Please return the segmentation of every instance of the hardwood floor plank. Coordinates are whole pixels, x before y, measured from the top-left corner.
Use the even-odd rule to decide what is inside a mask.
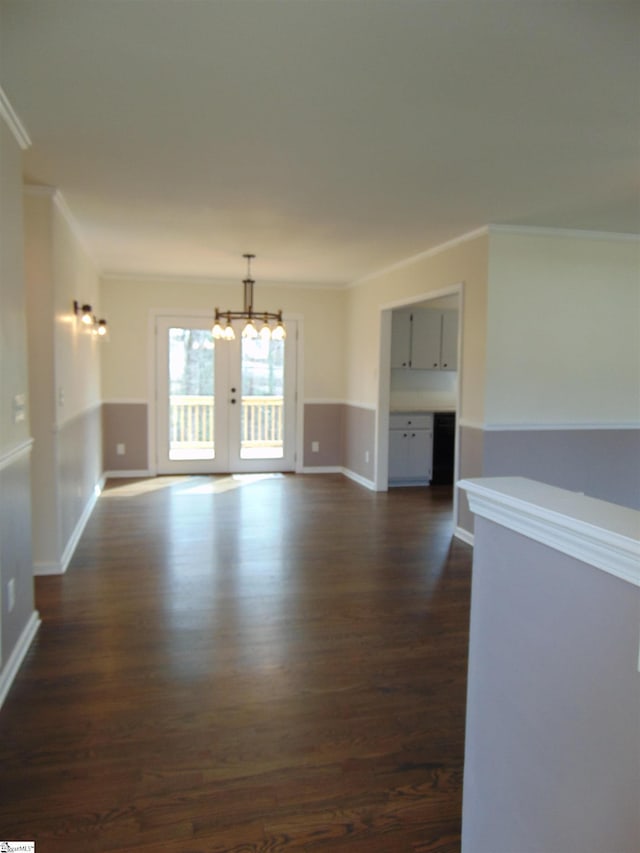
[[[36,840],[38,853],[202,853],[309,850],[447,853],[459,849],[460,833],[471,548],[452,539],[450,487],[372,493],[341,477],[295,475],[215,490],[215,478],[191,477],[110,483],[98,502],[65,576],[36,578],[36,605],[44,622],[0,713],[0,836]]]

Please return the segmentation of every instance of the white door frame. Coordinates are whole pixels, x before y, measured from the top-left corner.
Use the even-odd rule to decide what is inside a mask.
[[[158,437],[157,433],[158,415],[157,386],[157,347],[156,334],[158,319],[162,317],[205,319],[213,323],[213,312],[209,309],[196,308],[188,309],[182,308],[157,308],[149,309],[147,328],[147,390],[148,412],[147,428],[149,475],[158,476]],[[303,438],[302,434],[303,414],[302,388],[303,384],[303,319],[301,315],[284,313],[283,317],[284,323],[294,327],[291,334],[287,336],[287,341],[294,346],[295,366],[294,375],[291,380],[294,397],[292,409],[294,419],[291,440],[294,451],[293,469],[297,472],[302,471],[302,458]]]

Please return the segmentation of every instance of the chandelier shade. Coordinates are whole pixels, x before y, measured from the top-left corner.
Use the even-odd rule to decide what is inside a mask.
[[[283,340],[287,337],[283,321],[282,310],[276,312],[262,311],[255,311],[253,306],[255,281],[251,276],[251,262],[256,256],[252,254],[244,254],[243,256],[247,261],[247,277],[243,280],[244,296],[244,307],[242,311],[222,311],[216,308],[212,335],[216,340],[235,340],[235,332],[232,325],[234,320],[246,320],[241,335],[244,339]],[[259,329],[256,328],[256,321],[263,323]]]

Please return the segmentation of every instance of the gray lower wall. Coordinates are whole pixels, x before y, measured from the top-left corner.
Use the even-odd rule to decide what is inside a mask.
[[[484,432],[483,476],[507,476],[520,475],[630,508],[640,509],[640,429],[575,429],[545,430],[512,430],[488,431]]]
[[[40,435],[34,445],[32,481],[33,533],[33,570],[36,575],[63,572],[87,514],[95,498],[95,490],[102,477],[102,409],[98,406],[80,414],[53,431]],[[50,446],[35,453],[38,443],[48,442]]]
[[[463,426],[460,430],[459,451],[459,475],[461,479],[474,477],[523,476],[623,506],[640,510],[640,429],[562,429],[488,430]],[[473,514],[469,511],[466,495],[460,493],[457,525],[466,531],[473,534],[474,526]]]
[[[343,442],[342,427],[344,412],[344,404],[336,403],[313,403],[304,405],[304,440],[303,463],[304,467],[337,467],[342,465],[343,453]],[[317,453],[312,450],[313,442],[317,442],[319,447]]]
[[[345,405],[343,420],[343,458],[342,467],[355,474],[369,481],[374,480],[375,420],[375,411],[352,405]]]
[[[304,406],[304,454],[303,463],[305,467],[337,467],[344,468],[369,481],[373,481],[374,475],[375,414],[373,410],[347,404],[331,403],[311,403]],[[316,440],[319,444],[319,452],[313,452],[311,444]]]
[[[459,461],[459,479],[475,478],[483,476],[484,430],[480,428],[461,426],[459,432],[459,447],[458,451]],[[458,517],[456,525],[472,535],[474,528],[474,517],[469,509],[466,494],[459,490]]]
[[[103,471],[141,471],[149,469],[148,446],[148,407],[146,403],[104,403],[102,409],[103,451]],[[125,455],[118,455],[116,449],[118,444],[125,444]]]
[[[72,419],[60,428],[57,435],[58,445],[58,475],[59,513],[62,548],[64,552],[72,538],[80,521],[94,497],[96,485],[100,482],[102,475],[102,419],[100,407],[96,407]]]
[[[640,850],[640,760],[640,676],[638,672],[638,620],[640,588],[486,520],[477,517],[473,568],[463,809],[462,849],[464,853],[631,853]]]
[[[3,669],[19,640],[34,610],[31,536],[30,469],[30,452],[26,451],[0,469],[0,578],[2,586],[1,651],[1,665]],[[8,607],[7,585],[14,580],[16,604],[10,613]]]

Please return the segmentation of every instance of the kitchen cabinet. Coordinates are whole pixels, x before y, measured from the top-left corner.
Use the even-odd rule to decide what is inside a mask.
[[[457,311],[444,311],[428,309],[413,309],[409,311],[393,311],[392,316],[391,367],[395,368],[457,370],[457,347],[458,315]]]
[[[389,460],[388,477],[390,485],[425,485],[430,482],[432,473],[433,433],[433,414],[394,413],[390,417],[389,442]]]
[[[440,370],[457,370],[458,348],[458,311],[442,311],[442,317],[440,359]]]
[[[411,336],[412,312],[408,311],[392,311],[392,318],[391,349],[391,368],[406,368],[410,367],[411,359]]]
[[[429,310],[413,310],[411,337],[411,369],[434,369],[440,366],[442,312]]]

